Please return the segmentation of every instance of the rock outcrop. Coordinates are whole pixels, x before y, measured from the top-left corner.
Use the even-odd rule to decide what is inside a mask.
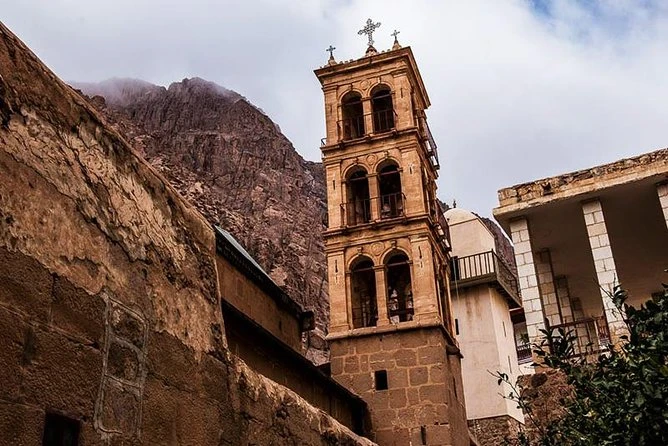
[[[321,233],[325,209],[325,192],[324,175],[320,164],[305,161],[269,117],[239,94],[198,78],[172,83],[168,89],[137,80],[114,79],[98,84],[73,84],[85,93],[113,126],[192,203],[213,223],[218,224],[232,233],[258,261],[279,286],[283,286],[291,297],[304,306],[314,308],[318,328],[325,330],[328,319],[326,264]]]

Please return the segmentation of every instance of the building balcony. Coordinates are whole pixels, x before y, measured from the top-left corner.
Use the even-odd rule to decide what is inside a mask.
[[[572,337],[571,351],[567,352],[569,357],[580,358],[593,359],[603,352],[608,350],[610,343],[610,334],[607,322],[604,316],[599,317],[590,317],[571,322],[555,325],[548,326],[548,330],[552,330],[553,335],[559,336],[562,333],[568,337]]]
[[[359,199],[346,203],[341,206],[342,216],[342,220],[348,228],[349,227],[371,223],[378,221],[373,217],[377,215],[380,221],[405,217],[405,194],[399,193],[388,194],[377,197],[366,199]]]
[[[511,301],[511,307],[521,306],[518,288],[517,278],[513,272],[493,250],[463,257],[456,257],[452,259],[452,275],[457,287],[462,288],[487,283],[493,284],[497,289]]]

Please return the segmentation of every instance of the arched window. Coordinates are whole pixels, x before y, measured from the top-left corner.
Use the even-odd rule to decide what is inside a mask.
[[[376,288],[375,273],[373,267],[373,263],[368,257],[362,257],[356,261],[351,270],[351,298],[353,322],[353,328],[376,326],[377,320],[377,309]]]
[[[402,191],[400,173],[397,165],[393,162],[380,167],[378,171],[378,178],[380,202],[380,213],[381,219],[396,218],[404,215],[404,199]]]
[[[396,253],[388,258],[386,262],[386,275],[388,298],[388,314],[391,323],[398,323],[412,320],[414,312],[413,307],[413,299],[410,266],[408,256],[403,253]]]
[[[375,89],[372,94],[372,100],[373,120],[374,132],[377,133],[388,131],[394,128],[394,113],[391,90],[386,86],[380,86]]]
[[[347,140],[361,137],[365,135],[364,117],[363,106],[360,93],[354,92],[349,92],[342,98],[342,139]]]
[[[346,183],[348,200],[346,204],[346,214],[347,224],[351,226],[359,224],[368,223],[371,219],[371,210],[369,188],[367,174],[366,170],[360,167],[354,170],[348,175]]]

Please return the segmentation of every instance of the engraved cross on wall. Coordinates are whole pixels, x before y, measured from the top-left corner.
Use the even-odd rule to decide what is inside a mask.
[[[358,35],[361,35],[366,34],[368,37],[368,44],[369,46],[373,46],[374,41],[372,37],[373,32],[382,25],[381,24],[380,22],[375,23],[369,18],[366,22],[366,26],[360,30],[358,31]]]

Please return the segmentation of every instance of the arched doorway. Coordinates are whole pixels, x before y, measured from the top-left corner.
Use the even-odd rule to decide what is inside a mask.
[[[380,215],[381,219],[396,218],[404,215],[404,203],[399,168],[393,161],[380,167],[378,171],[378,179],[380,202]]]
[[[368,179],[366,169],[359,167],[350,172],[346,179],[347,188],[346,219],[349,226],[367,223],[371,220],[371,208]]]
[[[394,119],[394,114],[392,96],[390,88],[383,85],[382,86],[376,87],[372,93],[372,102],[373,124],[374,132],[379,133],[388,131],[394,128],[395,124]]]
[[[377,303],[375,273],[373,267],[373,263],[368,257],[362,257],[354,263],[351,269],[351,301],[353,321],[353,328],[357,328],[375,326],[378,318],[377,313]]]
[[[349,92],[343,97],[341,106],[342,108],[342,140],[348,140],[358,138],[364,136],[365,131],[363,105],[361,95],[356,92]]]
[[[412,320],[414,312],[411,275],[409,258],[404,252],[398,252],[388,257],[385,264],[386,270],[386,280],[388,296],[388,314],[391,323],[403,322]]]

